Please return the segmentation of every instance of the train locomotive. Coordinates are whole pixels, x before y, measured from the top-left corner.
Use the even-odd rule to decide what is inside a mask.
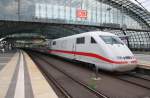
[[[127,46],[121,40],[118,36],[108,32],[98,31],[91,31],[93,32],[88,32],[70,36],[61,38],[55,39],[51,41],[50,46],[48,52],[54,55],[56,55],[65,58],[92,64],[101,69],[113,72],[114,71],[118,72],[122,72],[129,71],[135,69],[137,65],[137,61],[133,54]]]

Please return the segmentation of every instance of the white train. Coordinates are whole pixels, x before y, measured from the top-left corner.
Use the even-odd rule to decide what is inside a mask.
[[[131,70],[135,68],[137,64],[137,61],[132,53],[126,45],[121,41],[119,37],[113,34],[106,32],[98,31],[94,31],[92,32],[88,32],[71,36],[61,38],[57,39],[51,41],[51,45],[50,48],[49,53],[66,58],[93,64],[99,68],[102,69],[109,71],[113,71],[122,72]]]

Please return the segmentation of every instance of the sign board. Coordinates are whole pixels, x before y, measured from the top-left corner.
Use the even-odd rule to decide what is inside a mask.
[[[85,18],[86,20],[87,16],[87,13],[88,15],[87,10],[77,9],[76,12],[76,17],[79,18]]]

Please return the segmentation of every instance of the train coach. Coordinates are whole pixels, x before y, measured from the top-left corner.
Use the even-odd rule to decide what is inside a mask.
[[[137,65],[137,61],[133,54],[129,49],[123,42],[119,37],[113,34],[108,32],[96,31],[91,31],[93,32],[88,32],[80,34],[70,36],[61,38],[55,39],[51,41],[49,53],[65,58],[83,62],[93,64],[100,69],[111,71],[123,72],[133,70]]]

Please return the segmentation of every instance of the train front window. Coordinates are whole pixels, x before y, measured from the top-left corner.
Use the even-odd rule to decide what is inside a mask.
[[[121,40],[117,37],[113,36],[100,36],[101,39],[107,44],[123,44]]]

